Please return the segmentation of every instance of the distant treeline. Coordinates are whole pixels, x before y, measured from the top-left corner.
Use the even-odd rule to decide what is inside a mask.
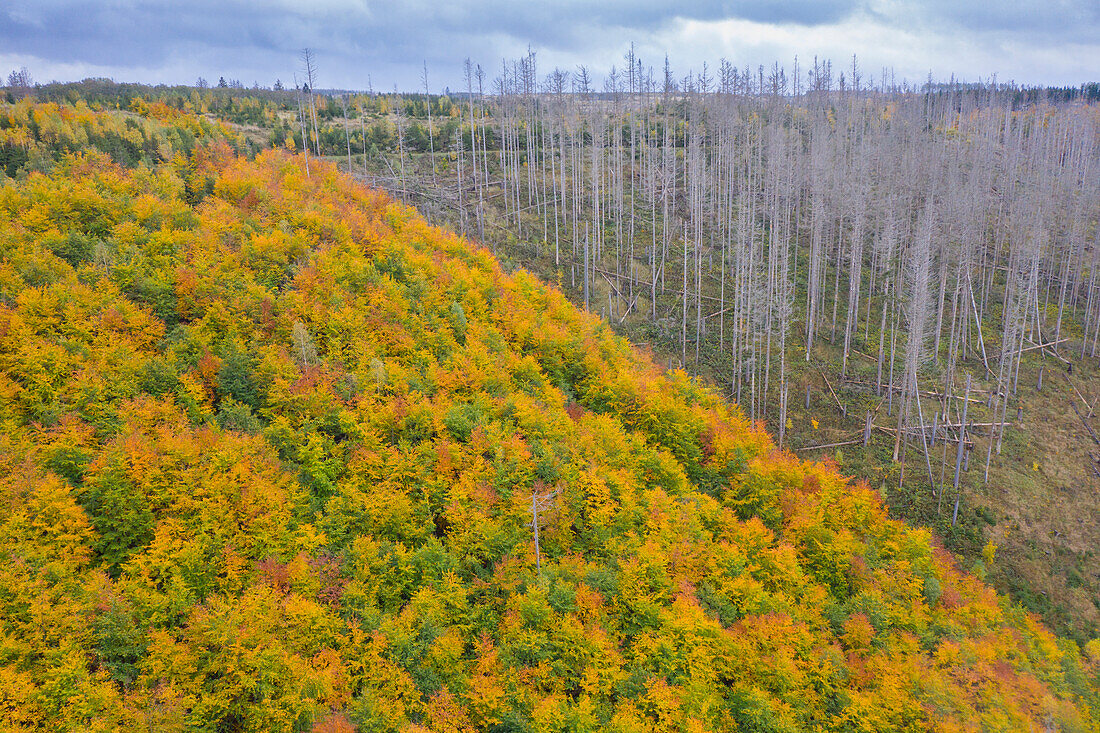
[[[345,155],[348,151],[369,156],[384,153],[472,150],[473,141],[468,120],[471,104],[475,117],[491,115],[491,108],[507,95],[497,85],[448,94],[351,92],[323,90],[310,94],[307,86],[285,88],[278,81],[275,88],[230,86],[149,85],[117,82],[99,78],[73,82],[41,84],[21,88],[10,85],[3,90],[9,103],[28,93],[39,101],[73,104],[82,101],[94,109],[130,109],[136,101],[159,102],[182,112],[210,115],[229,123],[260,128],[268,132],[268,144],[280,147],[290,138],[297,149],[303,148],[303,123],[311,112],[316,120],[316,131],[308,130],[312,148],[321,155]],[[1090,103],[1100,101],[1100,82],[1090,82],[1077,87],[1030,87],[1005,84],[929,84],[899,87],[888,91],[979,102],[985,106],[991,98],[1015,110],[1038,104]],[[765,75],[759,69],[755,76],[746,71],[737,84],[728,81],[726,93],[761,94],[773,92],[781,84],[783,94],[793,99],[814,90],[797,86],[778,66]],[[577,75],[563,91],[584,94],[592,102],[612,102],[620,92],[610,88],[600,91]],[[851,82],[839,74],[835,82],[820,71],[814,83],[842,92],[849,91]],[[491,127],[484,129],[489,138],[477,144],[499,150],[500,138]],[[548,82],[533,85],[525,94],[547,96],[553,93]],[[720,80],[715,80],[715,93],[722,93]],[[682,146],[684,137],[673,133],[674,139]],[[298,102],[302,101],[305,118],[300,117]]]

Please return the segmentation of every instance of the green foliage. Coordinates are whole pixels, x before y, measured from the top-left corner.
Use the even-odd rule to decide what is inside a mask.
[[[217,375],[218,389],[221,394],[254,410],[261,410],[265,403],[265,398],[257,383],[254,375],[255,363],[254,358],[231,343],[223,359]]]
[[[44,240],[43,244],[55,255],[66,261],[75,268],[85,261],[89,260],[94,250],[96,240],[80,232],[70,232],[66,237],[51,237]]]
[[[44,468],[57,474],[76,486],[81,483],[87,470],[88,465],[91,461],[92,455],[86,450],[80,447],[62,445],[51,448],[42,464]]]
[[[468,325],[463,308],[460,303],[456,302],[451,305],[449,313],[449,320],[457,341],[461,344],[466,344],[466,333]]]
[[[109,602],[108,609],[97,618],[95,625],[96,651],[99,662],[106,668],[112,680],[125,687],[132,685],[139,675],[139,663],[146,654],[148,643],[145,635],[131,613],[121,606],[115,598]]]
[[[262,424],[248,404],[238,402],[232,398],[226,398],[220,403],[217,418],[218,425],[223,429],[249,433],[259,433],[262,429]]]
[[[452,405],[443,418],[443,423],[452,438],[457,441],[463,443],[468,442],[473,431],[484,419],[482,407],[476,403],[462,402]]]
[[[110,467],[97,473],[87,481],[82,504],[99,536],[93,546],[96,558],[113,576],[118,576],[122,566],[134,552],[148,544],[153,539],[154,517],[146,498],[129,478],[124,467],[118,463],[113,463]]]

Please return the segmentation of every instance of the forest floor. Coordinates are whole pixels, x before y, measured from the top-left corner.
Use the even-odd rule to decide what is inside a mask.
[[[967,565],[1059,631],[1083,640],[1096,636],[1100,626],[1100,563],[1095,555],[1100,547],[1100,480],[1095,471],[1100,448],[1070,404],[1075,399],[1083,417],[1089,412],[1069,384],[1065,365],[1038,357],[1024,358],[1016,396],[1021,416],[1006,431],[999,456],[994,448],[986,481],[985,466],[990,436],[977,432],[966,470],[961,473],[958,519],[951,524],[955,495],[952,487],[956,445],[940,442],[930,451],[934,482],[943,486],[942,502],[929,481],[923,447],[913,443],[905,454],[905,479],[899,487],[900,464],[893,460],[894,438],[876,431],[868,445],[797,451],[801,457],[831,457],[845,474],[865,480],[880,491],[893,513],[912,523],[927,526]],[[799,400],[790,403],[789,445],[818,445],[841,441],[862,430],[864,397],[839,386],[836,391],[842,403],[850,406],[844,418],[829,397],[812,399],[809,412]],[[1074,360],[1073,384],[1091,401],[1095,399],[1100,379],[1094,360]],[[1045,367],[1042,391],[1036,388],[1040,367]],[[816,417],[820,426],[815,431],[811,421]],[[1089,426],[1097,430],[1095,414]]]

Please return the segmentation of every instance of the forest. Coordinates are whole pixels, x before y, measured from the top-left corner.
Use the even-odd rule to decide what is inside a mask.
[[[510,267],[523,267],[560,286],[575,304],[601,316],[635,343],[646,343],[669,369],[677,366],[723,390],[754,420],[765,419],[781,447],[834,457],[846,472],[872,480],[897,514],[934,530],[972,563],[989,541],[1003,549],[993,581],[1057,628],[1084,641],[1100,633],[1100,581],[1095,552],[1100,543],[1100,442],[1092,422],[1100,391],[1096,346],[1100,337],[1099,228],[1100,87],[1027,89],[1007,84],[907,84],[882,73],[872,80],[855,60],[843,69],[815,59],[810,67],[738,69],[727,62],[679,77],[667,59],[656,72],[631,52],[601,80],[589,69],[540,71],[533,52],[490,71],[467,61],[464,90],[433,97],[426,67],[421,94],[314,95],[316,57],[303,58],[303,83],[269,141],[336,162],[357,177],[489,246]]]
[[[844,477],[832,457],[798,458],[783,419],[808,359],[867,383],[888,416],[893,448],[935,502],[947,492],[933,467],[979,476],[1001,448],[1025,358],[1076,361],[1095,344],[1095,108],[1026,106],[991,95],[834,93],[799,89],[797,109],[776,94],[687,85],[585,94],[518,88],[448,106],[425,95],[424,116],[446,111],[457,135],[454,150],[434,149],[443,120],[425,121],[430,150],[417,160],[405,148],[405,105],[375,96],[374,125],[395,125],[398,150],[353,158],[347,100],[298,93],[259,106],[305,134],[273,149],[252,128],[190,106],[237,98],[214,88],[176,105],[168,98],[17,100],[0,105],[0,148],[7,177],[0,187],[0,490],[8,510],[0,516],[0,718],[9,730],[411,731],[426,730],[1098,730],[1100,639],[1051,633],[1039,618],[982,580],[999,562],[993,541],[964,565],[929,531],[893,518],[880,488]],[[614,331],[631,313],[675,347],[659,360]],[[321,157],[322,105],[345,136],[348,172]],[[529,249],[554,266],[545,280],[509,262]],[[400,197],[484,243],[435,226]],[[440,195],[434,208],[422,192],[434,174]]]

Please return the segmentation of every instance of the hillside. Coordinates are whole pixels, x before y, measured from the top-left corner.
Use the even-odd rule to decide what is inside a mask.
[[[514,74],[459,115],[445,96],[429,111],[418,96],[354,99],[348,148],[338,134],[349,128],[330,115],[314,147],[372,185],[381,185],[433,221],[474,233],[511,268],[521,266],[560,286],[573,303],[604,316],[618,333],[650,346],[659,364],[678,365],[736,400],[751,418],[765,419],[780,445],[807,456],[828,456],[881,491],[896,516],[933,530],[968,565],[988,569],[988,579],[1058,631],[1084,642],[1100,633],[1100,580],[1096,560],[1100,479],[1097,456],[1097,266],[1099,106],[1008,89],[838,90],[789,95],[734,84],[706,94],[689,78],[677,89],[632,86],[604,98],[565,89],[557,69],[547,79],[555,94],[531,95]],[[385,153],[372,152],[381,138],[378,128],[394,131]],[[456,144],[447,145],[457,118],[468,121]],[[436,153],[422,127],[434,118]],[[999,547],[993,566],[981,554],[990,543]],[[519,62],[533,75],[532,56]]]
[[[275,150],[240,158],[213,127],[172,148],[172,131],[198,122],[165,113],[160,122],[134,123],[165,144],[129,161],[111,160],[94,138],[37,150],[38,169],[0,185],[0,607],[0,719],[9,730],[620,730],[1098,730],[1100,643],[1064,640],[959,567],[929,534],[890,518],[876,490],[842,477],[830,463],[801,462],[719,397],[678,371],[670,373],[525,271],[507,275],[492,255],[323,164]],[[8,152],[17,114],[73,119],[70,107],[0,110]],[[85,124],[112,129],[119,116],[84,109]]]

